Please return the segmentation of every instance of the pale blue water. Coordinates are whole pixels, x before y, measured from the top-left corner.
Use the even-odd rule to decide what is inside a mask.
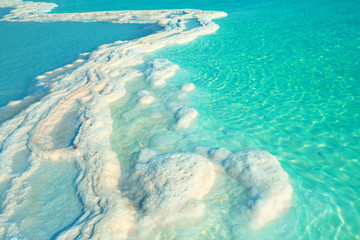
[[[204,36],[188,44],[166,48],[149,57],[167,58],[182,68],[169,84],[170,89],[182,82],[194,82],[198,89],[190,95],[190,104],[199,111],[200,116],[195,129],[187,131],[184,136],[174,140],[175,150],[189,150],[196,146],[224,147],[231,150],[250,148],[261,148],[274,154],[280,161],[283,168],[289,173],[295,192],[293,206],[287,214],[261,231],[254,232],[247,230],[239,220],[239,202],[243,202],[242,189],[236,188],[230,180],[220,180],[216,189],[207,201],[210,210],[204,223],[186,230],[164,231],[158,235],[159,239],[175,238],[192,239],[360,239],[360,165],[359,161],[360,149],[360,82],[360,1],[319,0],[311,1],[213,1],[169,2],[157,1],[123,1],[52,1],[60,5],[56,12],[134,9],[195,8],[206,10],[223,10],[230,16],[215,21],[221,27],[215,34]],[[154,138],[168,131],[172,116],[143,111],[147,118],[147,123],[134,131],[130,123],[124,126],[124,119],[141,117],[130,111],[133,105],[131,94],[113,106],[114,125],[113,148],[119,155],[125,169],[133,152],[141,148],[149,147],[161,151]],[[139,81],[130,84],[128,89],[130,93],[145,86]],[[157,95],[166,97],[160,88]]]
[[[10,13],[11,9],[12,8],[0,8],[0,18],[1,18],[6,15]]]
[[[181,61],[180,65],[189,70],[193,83],[209,92],[206,98],[196,99],[196,108],[200,110],[202,129],[208,133],[207,139],[229,149],[249,148],[262,148],[274,153],[280,160],[284,168],[291,176],[297,197],[293,207],[288,216],[279,221],[272,229],[253,237],[257,239],[358,239],[360,232],[359,188],[360,184],[359,172],[360,134],[360,82],[359,60],[360,52],[360,19],[359,2],[325,1],[288,2],[283,1],[251,5],[230,11],[229,17],[216,21],[221,27],[216,35],[200,39],[187,46],[170,49],[158,54],[164,55],[172,60]],[[177,57],[176,52],[183,52],[182,59]]]
[[[215,35],[205,36],[186,45],[168,48],[156,53],[156,57],[164,57],[179,64],[183,71],[175,77],[174,82],[191,81],[202,91],[200,99],[196,93],[191,102],[200,113],[198,132],[202,134],[179,148],[184,149],[200,145],[225,147],[232,150],[250,148],[261,148],[275,154],[291,177],[296,196],[292,208],[286,216],[259,232],[248,232],[239,226],[236,207],[239,201],[228,202],[229,206],[218,203],[227,196],[221,188],[232,188],[230,183],[222,185],[209,200],[212,209],[217,209],[217,214],[228,216],[222,219],[210,212],[210,220],[199,228],[205,232],[204,236],[193,234],[192,239],[237,239],[241,237],[247,239],[360,239],[360,210],[359,206],[360,170],[359,156],[360,152],[360,82],[359,58],[360,54],[360,1],[269,1],[253,2],[249,1],[227,2],[212,5],[203,3],[203,9],[225,10],[230,15],[226,18],[215,21],[221,26]],[[148,127],[149,137],[141,135],[140,147],[153,147],[151,141],[153,133]],[[236,189],[229,195],[236,199],[240,198]],[[165,124],[156,131],[167,131]],[[122,155],[127,148],[117,147]],[[196,2],[187,7],[199,7]],[[182,2],[173,8],[183,7]],[[119,128],[118,135],[124,129]]]
[[[113,42],[117,40],[127,40],[136,38],[147,35],[161,28],[152,28],[150,24],[140,24],[133,25],[129,24],[121,25],[102,22],[92,23],[61,22],[55,23],[18,23],[0,22],[0,30],[1,34],[0,43],[0,107],[6,104],[11,100],[15,100],[20,99],[30,94],[35,90],[31,88],[36,82],[35,77],[46,72],[75,61],[80,53],[91,51],[103,44]],[[6,12],[6,8],[2,11]]]

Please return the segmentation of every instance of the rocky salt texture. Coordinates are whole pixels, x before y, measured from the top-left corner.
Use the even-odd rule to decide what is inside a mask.
[[[176,121],[175,125],[177,128],[184,129],[189,127],[193,121],[197,118],[199,114],[196,109],[187,107],[182,107],[176,111],[175,116]]]
[[[192,10],[109,11],[105,12],[49,14],[56,4],[0,0],[0,7],[8,7],[15,8],[2,21],[24,22],[29,21],[43,22],[68,21],[88,22],[105,21],[116,23],[151,23],[163,26],[163,30],[142,38],[129,41],[119,41],[101,46],[93,52],[83,54],[73,63],[38,76],[39,85],[43,86],[47,91],[9,104],[1,111],[7,114],[9,119],[0,126],[0,184],[5,190],[0,217],[0,239],[26,239],[22,232],[16,219],[17,210],[22,208],[31,189],[28,185],[28,180],[40,167],[43,162],[65,161],[74,163],[78,172],[75,182],[75,191],[82,205],[82,212],[74,222],[58,231],[53,239],[117,239],[144,238],[158,227],[203,217],[206,211],[205,198],[215,183],[217,174],[227,174],[249,189],[247,207],[251,216],[252,226],[259,227],[281,215],[290,205],[292,191],[287,175],[275,157],[265,151],[255,150],[232,152],[226,149],[199,148],[195,152],[175,152],[158,154],[148,148],[136,153],[137,161],[123,177],[119,160],[110,143],[110,137],[112,133],[112,120],[109,105],[126,94],[126,82],[143,76],[153,89],[165,84],[175,74],[179,66],[165,59],[157,59],[147,62],[144,55],[170,45],[186,43],[202,35],[215,32],[219,27],[211,19],[226,16],[224,12]],[[175,102],[172,107],[177,131],[185,131],[193,125],[198,113],[196,109]],[[135,94],[137,102],[146,105],[156,105],[152,91],[142,90]],[[188,19],[195,19],[199,24],[195,28],[187,29],[185,24]],[[180,86],[179,90],[185,93],[194,89],[192,82]],[[12,167],[20,161],[26,167],[21,170]],[[141,64],[148,66],[144,72],[134,69]]]
[[[154,102],[155,100],[155,98],[150,94],[151,93],[145,90],[142,90],[140,91],[136,94],[138,103],[148,105],[146,104],[150,104]]]
[[[148,67],[145,72],[147,76],[147,80],[151,83],[152,86],[160,86],[165,84],[166,83],[166,79],[170,78],[174,76],[176,71],[179,69],[179,66],[166,59],[156,59],[150,62],[149,61]]]
[[[248,189],[248,196],[247,207],[251,216],[251,226],[254,228],[260,228],[267,224],[270,221],[276,218],[290,207],[293,189],[290,184],[288,175],[282,168],[277,158],[266,151],[254,149],[252,150],[245,150],[231,153],[222,163],[226,173],[237,180],[242,185]]]
[[[27,238],[21,232],[15,217],[17,212],[27,201],[31,188],[27,186],[28,180],[38,169],[43,161],[73,161],[78,171],[75,186],[76,193],[82,205],[82,214],[70,225],[59,230],[55,237],[59,239],[127,239],[137,224],[136,211],[132,203],[120,190],[121,168],[118,159],[111,146],[112,122],[109,105],[126,94],[125,83],[145,74],[132,68],[145,62],[144,55],[170,45],[187,43],[199,36],[217,31],[218,26],[210,19],[227,16],[222,12],[206,12],[198,10],[159,10],[137,11],[119,11],[53,14],[49,13],[56,5],[51,3],[42,3],[0,0],[0,6],[13,8],[10,14],[3,17],[2,21],[23,22],[44,22],[67,21],[87,22],[104,21],[115,23],[151,23],[163,26],[163,30],[142,38],[129,41],[119,41],[101,46],[93,52],[85,54],[71,64],[43,74],[37,78],[39,85],[49,89],[42,94],[32,96],[4,107],[1,112],[8,114],[4,119],[9,119],[0,126],[0,183],[5,192],[0,215],[0,239]],[[170,77],[178,67],[162,59],[148,64]],[[152,71],[147,72],[150,82],[157,85],[165,80]],[[192,29],[186,29],[185,23],[188,19],[196,19],[200,25]],[[151,96],[146,94],[139,97],[139,102],[145,104],[151,102]],[[26,168],[21,169],[12,169],[13,164],[21,161]],[[58,129],[66,129],[67,134],[61,134]],[[172,69],[167,71],[166,66]]]
[[[156,228],[173,223],[184,222],[192,218],[199,219],[205,215],[205,209],[204,198],[210,191],[214,184],[218,174],[225,174],[233,178],[241,185],[248,189],[248,197],[246,207],[250,222],[249,226],[257,230],[280,216],[290,207],[293,192],[288,175],[282,168],[276,157],[266,151],[253,149],[232,152],[224,148],[204,148],[196,148],[196,153],[185,152],[175,153],[157,154],[149,149],[144,149],[137,154],[137,162],[130,170],[126,179],[123,183],[123,190],[138,210],[137,229],[141,230],[137,236],[141,238]]]
[[[193,91],[195,89],[195,85],[192,83],[185,83],[183,84],[179,87],[180,91],[187,92]]]
[[[138,222],[138,226],[140,237],[146,234],[157,227],[193,218],[199,218],[203,216],[205,211],[205,205],[202,200],[208,194],[215,182],[216,176],[215,167],[209,160],[198,154],[190,153],[171,153],[152,156],[154,152],[150,152],[150,158],[144,162],[144,152],[140,155],[138,163],[134,165],[130,172],[129,177],[124,182],[125,192],[129,198],[134,204],[139,211]]]

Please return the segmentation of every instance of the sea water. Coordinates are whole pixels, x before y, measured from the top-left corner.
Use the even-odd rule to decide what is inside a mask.
[[[128,24],[118,25],[103,22],[89,23],[78,23],[74,22],[60,23],[17,23],[1,22],[0,26],[2,34],[0,41],[0,107],[5,105],[10,101],[21,99],[35,90],[30,87],[35,85],[36,81],[35,77],[46,72],[65,65],[72,62],[77,59],[78,54],[91,51],[102,44],[113,42],[117,40],[128,40],[146,35],[157,29],[151,29],[150,25],[143,25],[137,24],[132,26]]]
[[[186,45],[166,48],[155,53],[156,57],[164,57],[178,64],[182,70],[171,80],[175,85],[184,82],[193,82],[199,91],[190,96],[191,103],[200,113],[195,139],[186,141],[182,138],[175,143],[180,150],[190,149],[200,145],[224,147],[230,149],[261,148],[275,154],[291,177],[296,195],[293,206],[287,215],[261,232],[249,232],[239,227],[236,205],[239,189],[224,191],[229,184],[223,184],[208,200],[212,210],[207,220],[190,235],[195,239],[237,239],[242,237],[248,239],[355,239],[359,237],[359,168],[360,86],[359,82],[360,30],[360,1],[256,1],[244,1],[230,2],[226,1],[213,5],[204,3],[204,9],[218,9],[226,11],[229,16],[215,21],[221,27],[214,35],[204,36]],[[168,131],[168,122],[157,129],[161,122],[154,116],[154,122],[142,133],[134,137],[139,147],[153,147],[151,140],[159,133]],[[114,147],[123,157],[128,145],[121,141],[123,128],[114,135]],[[112,113],[117,121],[120,112],[116,107]],[[115,134],[118,126],[115,119]]]
[[[275,154],[291,177],[296,196],[293,207],[288,215],[263,232],[242,236],[248,239],[354,239],[359,237],[359,164],[359,113],[360,107],[359,62],[358,57],[360,53],[359,1],[263,1],[255,4],[243,4],[237,9],[226,10],[230,16],[216,21],[221,27],[215,35],[199,39],[186,46],[164,50],[159,54],[176,62],[183,68],[190,72],[186,77],[209,94],[201,98],[194,98],[193,103],[200,113],[200,122],[203,132],[207,132],[207,139],[229,149],[250,148],[261,148]],[[235,225],[230,218],[221,228],[227,226],[230,238],[236,239],[237,234],[231,235]],[[177,52],[182,52],[182,57],[178,58]]]
[[[291,208],[276,220],[259,230],[251,230],[247,225],[243,207],[246,203],[246,190],[233,179],[223,176],[219,177],[216,184],[205,200],[207,211],[205,216],[192,227],[186,224],[164,227],[155,233],[154,238],[162,239],[355,239],[359,237],[359,161],[359,98],[360,14],[358,1],[241,1],[205,2],[201,1],[177,2],[170,5],[160,1],[142,2],[135,5],[130,2],[94,2],[90,3],[58,2],[57,12],[80,12],[100,10],[184,8],[193,8],[226,11],[229,15],[225,18],[214,21],[221,27],[215,34],[203,36],[187,44],[167,47],[147,56],[146,60],[165,58],[179,66],[175,76],[166,80],[167,84],[163,87],[153,88],[142,76],[126,85],[127,94],[111,106],[113,122],[112,149],[117,153],[123,173],[127,173],[134,161],[134,153],[147,147],[159,153],[179,151],[190,152],[199,147],[222,147],[232,151],[253,148],[265,149],[277,157],[290,177],[294,195]],[[175,121],[172,110],[176,104],[186,105],[197,110],[199,115],[189,128],[184,130],[174,127]],[[58,183],[56,175],[46,170],[49,163],[45,163],[31,181],[36,182],[41,178],[50,191]],[[138,91],[148,89],[156,100],[150,106],[138,104]],[[54,167],[68,173],[63,185],[71,187],[76,171],[71,167],[66,170],[66,162]],[[37,237],[39,225],[31,228],[31,221],[24,220],[21,231],[32,239]],[[41,236],[55,236],[66,226],[55,222],[49,225]],[[80,212],[81,207],[74,196],[72,201],[73,215],[64,215],[63,219],[70,224]],[[197,88],[186,94],[179,94],[179,85],[192,82]],[[57,215],[62,208],[60,203],[58,211],[35,210],[33,215],[51,213],[52,218],[61,219],[61,214]],[[39,188],[43,195],[43,207],[52,200],[45,196],[57,196]],[[138,65],[139,71],[144,71],[149,65]]]

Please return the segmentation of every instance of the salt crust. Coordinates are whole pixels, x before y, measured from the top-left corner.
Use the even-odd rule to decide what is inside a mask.
[[[177,128],[184,129],[189,127],[193,121],[197,118],[199,114],[196,109],[188,107],[184,106],[186,107],[182,107],[176,111],[175,115],[176,123],[175,125]]]
[[[207,158],[219,166],[223,172],[234,178],[242,185],[248,189],[247,211],[250,218],[250,227],[257,229],[262,227],[272,220],[280,216],[290,207],[292,198],[293,190],[290,184],[288,174],[282,168],[276,157],[266,151],[255,149],[251,149],[240,151],[232,152],[224,148],[196,147],[195,152]]]
[[[136,94],[138,103],[143,104],[150,104],[154,102],[155,100],[155,99],[149,92],[145,90],[142,90],[140,91]]]
[[[282,168],[277,158],[266,151],[255,149],[234,152],[232,153],[224,149],[209,150],[210,159],[214,159],[217,161],[224,159],[221,163],[224,168],[225,172],[238,181],[242,185],[248,189],[248,195],[247,208],[250,215],[250,227],[257,229],[265,226],[268,222],[277,218],[289,208],[291,204],[293,190],[290,184],[288,175]]]
[[[202,217],[205,207],[203,199],[215,182],[215,165],[247,188],[249,197],[247,205],[254,229],[259,228],[280,215],[290,206],[292,191],[286,172],[282,169],[276,158],[267,152],[259,150],[247,150],[232,153],[225,149],[201,149],[202,156],[192,153],[172,153],[157,155],[150,150],[138,154],[138,162],[133,168],[125,181],[131,187],[121,192],[118,185],[122,175],[116,154],[111,149],[110,140],[112,121],[110,113],[109,104],[126,94],[124,86],[126,82],[143,74],[130,68],[144,62],[143,55],[169,45],[186,43],[201,35],[212,33],[219,28],[211,19],[226,16],[224,12],[205,12],[198,10],[165,10],[48,14],[56,5],[49,3],[41,3],[0,0],[0,7],[10,7],[15,8],[1,21],[34,21],[38,22],[75,21],[83,22],[106,21],[116,23],[155,23],[164,26],[164,30],[139,39],[102,45],[90,54],[88,60],[80,59],[74,62],[75,69],[62,76],[63,68],[56,69],[47,74],[55,74],[53,78],[38,76],[39,84],[49,87],[47,94],[36,97],[28,97],[21,101],[11,102],[3,112],[15,112],[23,105],[23,110],[0,126],[0,182],[4,183],[9,182],[0,217],[0,237],[4,239],[23,238],[16,224],[10,220],[17,208],[25,198],[27,192],[26,179],[34,173],[42,161],[74,161],[80,170],[76,180],[77,192],[83,204],[83,215],[75,222],[58,235],[57,239],[126,239],[134,234],[145,235],[159,225],[173,223],[189,217]],[[176,72],[177,65],[162,59],[147,64],[154,68],[145,73],[149,81],[156,87],[162,84]],[[77,113],[70,122],[76,122],[77,126],[74,139],[69,147],[59,148],[59,140],[51,134],[54,128],[68,120],[63,118],[71,111]],[[194,108],[182,107],[175,112],[176,126],[180,128],[188,128],[198,114]],[[24,170],[16,173],[11,166],[19,151],[29,152],[28,167]],[[185,20],[195,18],[200,23],[200,27],[189,30],[185,28]],[[144,229],[144,233],[139,233],[136,229]],[[165,78],[155,72],[164,74]]]
[[[151,84],[153,86],[160,86],[165,84],[166,83],[166,79],[170,78],[174,76],[177,69],[178,71],[179,67],[179,66],[173,63],[166,59],[156,59],[154,60],[149,62],[148,65],[147,69],[145,71],[146,76],[147,74],[147,79]]]
[[[161,226],[182,221],[193,218],[199,218],[203,216],[205,211],[205,205],[202,200],[208,193],[215,183],[216,175],[214,166],[209,160],[198,154],[190,153],[171,153],[152,156],[154,152],[148,151],[146,153],[151,155],[148,161],[144,161],[144,151],[140,155],[140,161],[133,166],[128,177],[124,183],[125,193],[132,201],[138,210],[138,237],[141,238],[146,235],[154,229]]]
[[[216,174],[226,174],[235,179],[243,186],[248,189],[248,198],[246,208],[250,222],[250,227],[258,229],[280,216],[290,207],[292,196],[292,190],[287,173],[282,169],[278,160],[271,154],[263,150],[253,149],[232,152],[224,148],[197,147],[194,153],[168,153],[158,155],[150,149],[143,149],[137,155],[137,163],[132,167],[123,183],[123,191],[133,203],[138,212],[136,238],[141,238],[147,235],[156,228],[173,223],[184,222],[193,218],[201,218],[205,212],[204,198],[210,191],[215,182]]]
[[[49,86],[49,91],[46,96],[42,96],[0,127],[1,161],[0,182],[10,181],[6,196],[2,204],[3,210],[0,216],[0,236],[5,239],[23,238],[16,224],[10,220],[18,206],[25,197],[28,189],[24,186],[27,178],[36,171],[42,161],[74,161],[79,169],[79,175],[76,180],[77,192],[83,204],[84,213],[78,220],[58,235],[57,239],[126,239],[132,236],[144,237],[156,227],[190,218],[203,216],[205,209],[203,200],[215,182],[217,168],[223,168],[223,171],[249,189],[249,198],[247,206],[252,219],[252,226],[256,228],[261,227],[281,214],[290,206],[292,190],[286,174],[275,157],[265,151],[257,150],[249,150],[232,153],[225,149],[200,149],[202,155],[191,153],[171,153],[159,155],[150,150],[143,150],[138,155],[138,161],[123,182],[126,186],[121,193],[118,184],[121,174],[117,157],[111,148],[109,137],[112,131],[109,104],[123,96],[126,92],[124,87],[126,82],[143,74],[130,68],[144,62],[143,55],[171,44],[184,43],[192,40],[198,36],[216,31],[218,26],[210,21],[213,18],[226,16],[221,12],[204,12],[197,10],[130,11],[62,14],[46,14],[56,5],[47,3],[39,3],[15,1],[0,1],[0,7],[14,7],[11,13],[3,18],[7,21],[108,21],[118,23],[155,23],[165,26],[164,30],[146,37],[136,40],[103,45],[89,55],[89,60],[80,59],[74,62],[76,68],[64,75],[58,75],[51,79],[42,75],[38,77],[39,84]],[[70,122],[76,121],[78,128],[69,147],[57,148],[58,140],[51,134],[54,128],[68,120],[63,117],[71,111],[77,112],[76,116]],[[156,60],[147,64],[153,68],[145,73],[149,81],[155,86],[159,86],[175,73],[177,66],[166,60]],[[177,128],[187,128],[198,115],[197,110],[187,107],[180,107],[175,114]],[[19,151],[29,151],[28,168],[20,172],[14,172],[11,167]],[[197,18],[201,27],[185,31],[184,19]],[[8,108],[21,105],[21,101],[9,103]],[[47,74],[52,74],[63,71],[62,67]],[[190,85],[179,89],[185,91],[192,88]]]
[[[2,211],[0,215],[0,239],[21,239],[25,238],[12,218],[25,200],[28,191],[27,180],[38,168],[42,161],[74,161],[79,171],[75,184],[77,193],[83,206],[83,214],[73,223],[57,235],[57,239],[127,239],[137,224],[136,208],[120,190],[121,169],[116,155],[111,148],[110,137],[112,130],[112,121],[109,105],[126,94],[125,83],[144,74],[131,68],[145,62],[144,55],[169,45],[186,43],[201,35],[213,33],[218,29],[218,25],[210,21],[214,18],[223,17],[227,14],[223,12],[193,10],[189,9],[181,10],[112,11],[104,12],[48,14],[57,5],[50,3],[37,3],[29,1],[24,2],[17,0],[0,0],[0,7],[15,8],[0,21],[24,22],[28,21],[39,22],[71,21],[82,22],[90,22],[103,21],[115,23],[149,23],[161,25],[164,29],[148,36],[129,41],[120,41],[110,44],[105,44],[89,54],[86,60],[81,58],[63,68],[56,69],[38,77],[39,86],[49,89],[43,93],[23,99],[23,103],[12,103],[0,109],[1,113],[16,115],[0,125],[0,184],[7,184],[6,194],[2,203]],[[69,124],[77,126],[74,131],[74,138],[69,142],[67,147],[62,147],[64,142],[53,133],[55,128],[68,128]],[[26,169],[19,171],[12,169],[13,162],[18,160],[16,155],[20,152],[28,152]],[[195,18],[201,26],[191,29],[186,29],[185,20]],[[194,196],[194,202],[188,201],[199,209],[204,205],[195,202],[199,199]],[[208,165],[204,160],[200,164]],[[144,219],[141,224],[147,225]]]
[[[193,91],[195,89],[195,85],[192,83],[185,83],[183,84],[179,87],[180,91],[187,92]]]

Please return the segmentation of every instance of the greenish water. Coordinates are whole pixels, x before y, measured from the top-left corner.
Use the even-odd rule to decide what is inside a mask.
[[[148,58],[166,58],[182,67],[175,77],[170,80],[166,88],[154,90],[154,94],[160,102],[171,103],[172,97],[167,93],[174,92],[181,82],[193,82],[197,87],[183,102],[199,110],[200,116],[195,126],[182,132],[172,128],[173,114],[163,105],[155,103],[149,108],[135,105],[133,92],[148,87],[142,78],[127,85],[128,95],[112,106],[114,121],[113,149],[118,153],[124,172],[132,162],[131,155],[140,148],[150,148],[160,152],[183,150],[191,150],[197,146],[224,147],[231,150],[258,148],[269,151],[279,159],[283,168],[288,172],[295,192],[292,207],[286,214],[260,231],[252,231],[246,228],[241,207],[244,201],[243,189],[230,179],[221,178],[207,200],[208,212],[203,222],[186,229],[161,231],[156,237],[160,239],[360,239],[360,201],[359,197],[360,181],[360,115],[360,1],[319,0],[311,1],[208,1],[198,0],[189,2],[177,1],[170,3],[163,1],[100,1],[53,1],[59,5],[57,12],[134,9],[194,8],[226,11],[229,16],[215,21],[221,27],[215,34],[204,36],[186,45],[174,46],[159,51]]]
[[[10,13],[11,9],[12,8],[0,8],[0,18],[1,18],[6,15]]]
[[[129,24],[121,25],[102,22],[90,23],[63,22],[51,23],[38,23],[26,22],[22,23],[0,22],[0,29],[1,33],[0,42],[0,107],[6,104],[11,100],[18,100],[30,94],[35,90],[31,87],[36,83],[35,77],[46,72],[73,62],[78,58],[78,54],[85,52],[92,51],[102,44],[109,43],[119,40],[128,40],[147,35],[161,28],[152,28],[150,24],[139,24],[133,25]],[[1,9],[0,16],[8,13],[9,9]]]
[[[264,149],[276,155],[283,167],[290,175],[295,192],[293,206],[287,214],[261,231],[253,232],[241,226],[239,204],[242,198],[238,189],[227,180],[219,180],[219,186],[208,199],[210,211],[207,219],[200,226],[185,230],[192,234],[187,235],[182,231],[164,232],[157,237],[193,239],[360,239],[360,202],[359,198],[360,180],[359,145],[360,127],[360,63],[360,1],[302,1],[264,1],[256,3],[249,2],[233,3],[233,8],[227,8],[232,4],[225,1],[219,9],[230,13],[227,18],[216,20],[220,27],[216,34],[205,36],[186,45],[170,47],[157,52],[154,57],[166,58],[180,65],[182,69],[172,80],[174,86],[181,82],[194,82],[198,91],[192,94],[190,103],[201,113],[196,128],[182,135],[169,147],[153,146],[152,141],[155,135],[168,134],[173,118],[164,114],[162,119],[154,112],[145,113],[149,125],[139,124],[143,127],[138,132],[128,131],[126,141],[120,141],[124,114],[118,114],[125,110],[114,107],[115,124],[114,149],[122,156],[126,156],[126,150],[148,147],[162,152],[172,148],[176,150],[188,150],[196,146],[224,147],[231,150],[254,148]],[[133,114],[131,119],[140,121],[143,116]],[[215,5],[204,5],[205,9],[217,9]],[[133,89],[141,89],[141,83]],[[159,97],[165,102],[167,97]]]

